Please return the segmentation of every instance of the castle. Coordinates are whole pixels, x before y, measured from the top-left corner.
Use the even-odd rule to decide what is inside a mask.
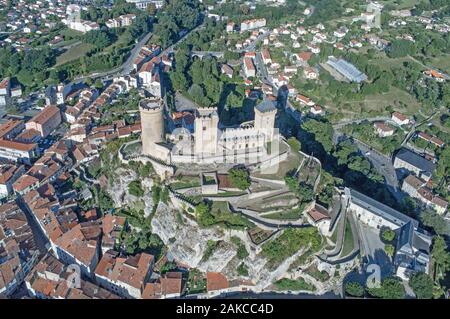
[[[169,164],[188,163],[204,164],[225,163],[244,164],[248,165],[260,163],[272,155],[277,154],[276,143],[271,143],[277,141],[279,137],[275,129],[275,119],[277,110],[272,101],[264,100],[254,108],[255,116],[253,121],[243,123],[238,127],[229,128],[220,126],[219,116],[215,107],[199,108],[195,113],[193,132],[184,126],[179,128],[170,128],[168,119],[165,115],[163,101],[159,98],[147,98],[140,101],[139,110],[140,108],[142,132],[141,137],[143,155]]]

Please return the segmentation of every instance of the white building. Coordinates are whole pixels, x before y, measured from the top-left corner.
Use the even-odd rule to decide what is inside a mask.
[[[348,210],[352,213],[358,221],[367,225],[372,228],[379,230],[383,227],[387,227],[393,230],[397,233],[398,237],[396,249],[394,257],[394,264],[396,268],[396,275],[407,281],[411,274],[417,272],[429,273],[431,237],[419,229],[419,222],[375,200],[352,189],[345,188],[345,196],[348,201]]]
[[[240,28],[241,32],[247,31],[252,29],[261,28],[266,26],[266,19],[262,18],[260,19],[255,19],[245,20],[241,22]]]
[[[162,0],[126,0],[127,3],[131,3],[135,4],[136,7],[142,10],[145,10],[150,4],[154,4],[157,10],[163,7],[164,3],[164,1]]]
[[[244,57],[243,62],[243,70],[246,77],[255,77],[256,75],[256,69],[252,59],[247,57]]]
[[[410,124],[410,119],[404,115],[398,112],[393,112],[391,118],[396,124],[401,125],[406,125]]]
[[[37,144],[29,144],[13,141],[4,140],[0,140],[0,158],[9,160],[20,163],[24,163],[30,165],[31,165],[32,161],[39,156],[39,150]]]

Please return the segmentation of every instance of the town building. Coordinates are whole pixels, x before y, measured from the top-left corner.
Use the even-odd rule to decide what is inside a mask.
[[[388,137],[393,135],[395,131],[394,128],[390,127],[390,126],[383,122],[375,122],[374,125],[374,127],[378,136],[383,137]]]
[[[155,282],[147,283],[145,286],[144,292],[142,294],[142,299],[160,299],[179,298],[183,291],[183,281],[181,272],[168,272],[163,275]]]
[[[35,159],[39,157],[40,154],[39,149],[37,144],[31,143],[33,144],[28,144],[15,141],[3,140],[0,139],[0,158],[1,158],[19,163],[22,163],[30,165]]]
[[[36,245],[31,228],[23,211],[13,202],[9,202],[0,205],[0,295],[11,296],[22,283],[25,277],[38,260],[39,252]]]
[[[67,264],[77,264],[80,268],[82,273],[92,278],[92,276],[99,260],[100,242],[102,231],[101,227],[95,222],[86,222],[77,224],[57,238],[53,243],[53,247],[56,248],[54,252],[60,260]]]
[[[394,257],[394,264],[396,268],[396,275],[407,281],[411,275],[416,272],[422,272],[429,273],[430,257],[430,248],[432,241],[431,237],[420,229],[418,221],[411,218],[371,198],[352,189],[345,188],[345,196],[348,201],[348,210],[352,213],[358,221],[367,225],[372,228],[379,230],[385,226],[395,231],[399,237]]]
[[[25,129],[25,125],[23,121],[19,120],[8,120],[8,121],[1,125],[0,126],[0,139],[12,140],[13,139],[21,132]]]
[[[60,109],[57,106],[51,105],[46,107],[25,124],[27,130],[33,129],[39,132],[44,139],[46,137],[62,122]]]
[[[261,28],[266,26],[266,19],[262,18],[260,19],[255,19],[245,20],[241,22],[240,27],[240,31],[242,32],[258,28]]]
[[[356,68],[354,65],[342,59],[338,59],[332,56],[331,55],[326,63],[343,76],[348,80],[351,82],[355,82],[359,83],[367,80],[367,76]]]
[[[154,263],[154,256],[144,253],[138,254],[134,256],[122,257],[115,251],[109,250],[104,254],[95,270],[95,277],[98,284],[103,287],[125,298],[133,298],[140,299],[147,283],[151,275]]]
[[[445,215],[448,207],[448,202],[444,199],[434,194],[431,189],[428,189],[427,182],[413,175],[408,175],[404,180],[402,186],[402,191],[408,194],[412,197],[417,199],[427,206],[433,208],[439,215]]]
[[[233,69],[227,64],[223,63],[221,66],[221,73],[225,75],[229,78],[232,78],[234,73]]]
[[[406,148],[401,148],[395,156],[394,163],[394,168],[404,172],[407,171],[413,173],[418,177],[423,179],[427,182],[431,178],[436,166],[432,161],[428,160],[414,152]]]
[[[30,295],[39,299],[120,299],[118,296],[104,289],[93,283],[77,277],[77,273],[73,266],[67,266],[60,261],[51,254],[47,253],[32,270],[27,276],[25,280],[27,290]]]
[[[263,49],[261,52],[261,54],[262,60],[265,65],[271,64],[272,62],[272,61],[269,50],[267,49]]]
[[[5,164],[7,165],[0,165],[0,199],[8,196],[13,194],[13,183],[21,176],[25,173],[25,167],[22,165],[11,165]]]
[[[8,104],[10,100],[11,96],[11,83],[10,78],[5,78],[1,81],[0,82],[0,106],[4,106]]]
[[[256,68],[253,62],[253,59],[248,57],[244,57],[243,60],[243,70],[246,77],[255,77],[256,75]]]
[[[138,9],[145,10],[146,10],[149,5],[151,4],[155,5],[155,8],[158,9],[162,8],[164,4],[164,1],[162,0],[126,0],[127,4],[128,3],[136,4],[135,5]]]
[[[393,112],[391,118],[396,124],[401,125],[407,125],[411,122],[409,118],[402,114],[398,112]]]
[[[136,15],[132,14],[125,14],[127,15],[122,15],[112,19],[107,20],[105,23],[108,28],[114,28],[130,26],[136,18]]]

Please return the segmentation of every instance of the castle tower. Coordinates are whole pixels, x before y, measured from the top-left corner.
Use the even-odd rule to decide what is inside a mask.
[[[162,100],[158,98],[147,98],[139,101],[139,107],[141,119],[141,125],[142,131],[141,135],[142,143],[142,151],[144,155],[148,155],[159,158],[160,156],[158,149],[155,144],[158,143],[164,142],[164,129],[163,106]]]
[[[218,131],[219,117],[217,113],[217,108],[204,108],[198,109],[198,113],[195,122],[195,154],[216,154],[217,150],[218,136]]]
[[[256,131],[263,133],[266,137],[266,141],[272,141],[274,132],[275,122],[275,118],[277,111],[276,107],[275,107],[273,102],[267,99],[265,99],[259,104],[254,108],[255,116],[254,123],[254,127]]]

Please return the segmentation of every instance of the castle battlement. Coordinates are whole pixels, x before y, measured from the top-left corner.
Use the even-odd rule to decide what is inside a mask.
[[[218,116],[217,113],[217,107],[205,107],[201,108],[198,108],[197,111],[197,118],[209,118],[213,116],[214,115]]]
[[[163,103],[161,99],[159,98],[145,98],[139,102],[139,108],[143,110],[144,111],[151,111],[153,110],[158,111],[162,110],[163,106]]]

